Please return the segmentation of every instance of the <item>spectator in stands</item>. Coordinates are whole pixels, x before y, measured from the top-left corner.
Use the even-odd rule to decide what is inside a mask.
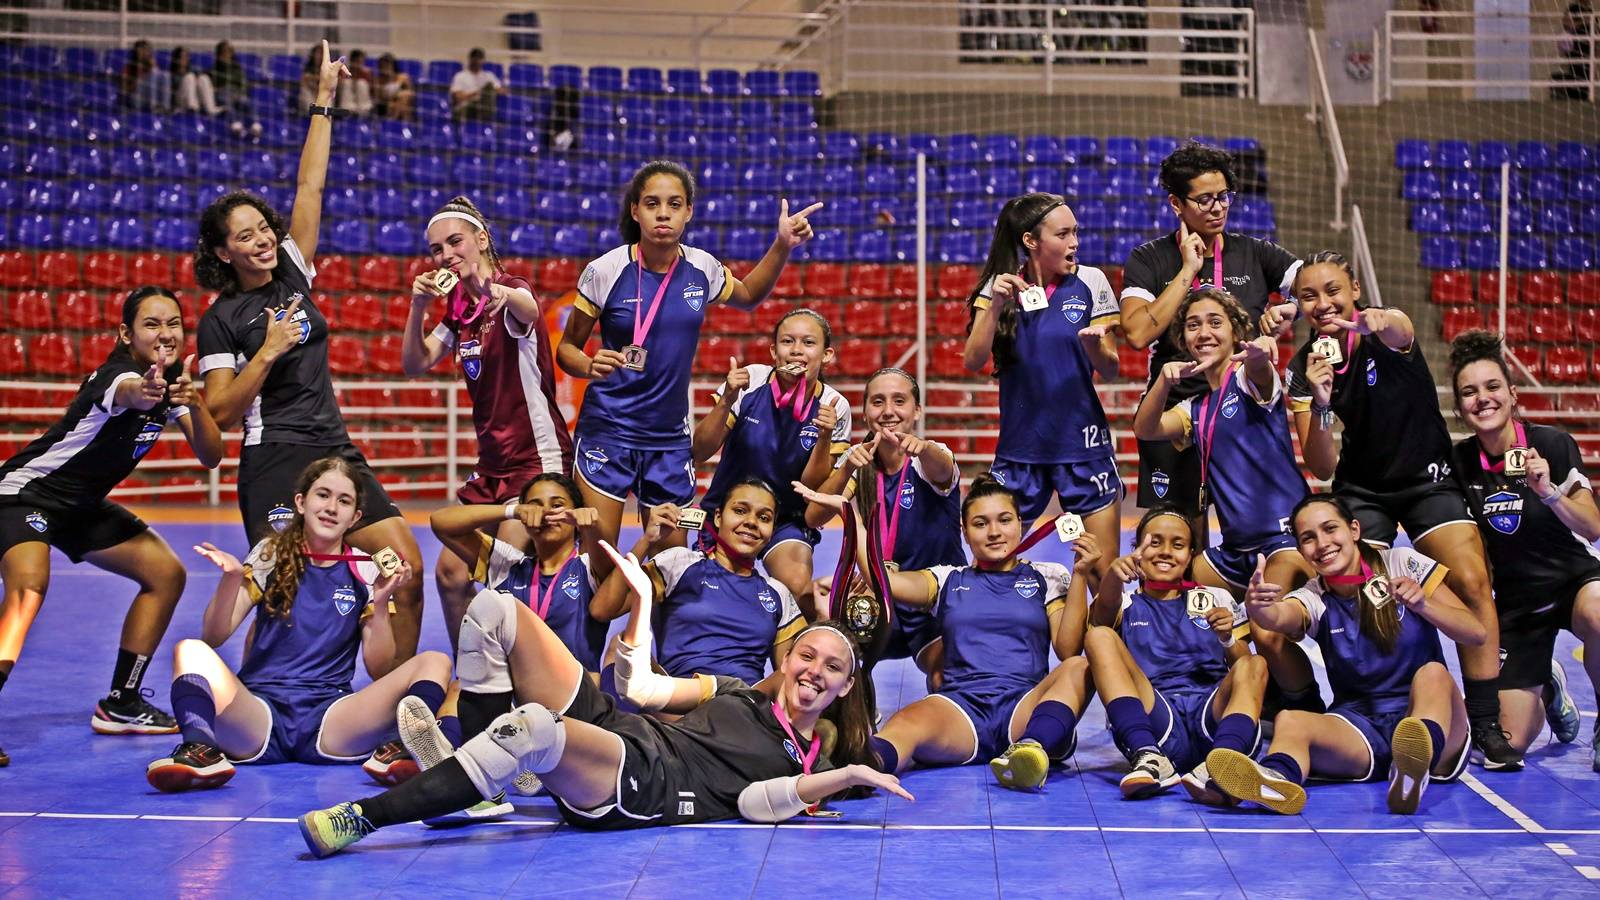
[[[247,120],[253,137],[261,135],[262,125],[253,117],[249,94],[249,86],[247,76],[237,59],[231,43],[225,40],[216,44],[210,77],[216,105],[220,113],[230,119],[230,129],[236,134],[242,134]]]
[[[125,103],[133,109],[154,112],[165,111],[170,103],[172,95],[171,75],[157,67],[153,50],[148,40],[141,39],[134,43],[130,57],[122,72],[120,89]]]
[[[1591,60],[1594,49],[1592,30],[1594,12],[1589,3],[1580,1],[1569,3],[1565,11],[1562,24],[1564,36],[1557,45],[1561,58],[1569,62],[1557,68],[1551,76],[1553,80],[1564,82],[1576,82],[1577,86],[1552,86],[1549,93],[1553,99],[1588,100],[1590,95],[1587,84],[1591,79]]]
[[[172,50],[168,69],[173,92],[170,98],[170,106],[176,111],[202,112],[208,115],[217,115],[220,111],[215,99],[213,81],[208,73],[195,71],[187,48],[179,46]]]
[[[466,68],[456,73],[450,85],[450,94],[453,116],[458,121],[469,119],[491,120],[495,113],[495,99],[502,86],[499,77],[484,68],[485,51],[480,48],[474,48],[470,51]]]
[[[366,64],[366,57],[364,51],[357,49],[350,51],[348,65],[352,77],[340,83],[336,106],[362,116],[372,113],[373,108],[372,71]]]
[[[379,58],[377,72],[373,88],[373,110],[377,115],[400,120],[408,120],[412,118],[415,100],[415,89],[409,75],[398,70],[396,59],[392,54],[386,53]]]

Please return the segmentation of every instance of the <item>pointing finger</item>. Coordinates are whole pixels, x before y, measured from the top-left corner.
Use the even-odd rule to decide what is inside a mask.
[[[190,375],[190,371],[196,358],[195,354],[190,354],[185,358],[181,373],[181,377],[187,377]]]
[[[789,210],[787,200],[786,198],[780,198],[780,218],[787,218],[789,215]]]
[[[803,210],[796,215],[797,218],[804,219],[824,206],[824,202],[816,202]]]

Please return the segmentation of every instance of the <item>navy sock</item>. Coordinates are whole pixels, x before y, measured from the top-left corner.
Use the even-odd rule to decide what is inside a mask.
[[[880,770],[888,774],[893,774],[897,771],[899,762],[899,755],[894,745],[890,742],[876,735],[870,737],[870,747],[878,756],[882,762]]]
[[[174,716],[178,721],[184,742],[201,743],[214,747],[218,744],[213,729],[216,714],[215,701],[208,682],[199,674],[184,674],[178,676],[171,685],[170,696]]]
[[[1290,755],[1283,753],[1272,753],[1262,759],[1260,763],[1263,767],[1275,772],[1296,784],[1303,784],[1305,779],[1299,763]]]
[[[1258,731],[1257,722],[1251,717],[1242,713],[1234,713],[1226,716],[1218,723],[1214,731],[1213,746],[1220,749],[1228,749],[1249,755],[1257,741]]]
[[[1158,742],[1149,716],[1138,697],[1120,697],[1105,703],[1105,708],[1115,736],[1119,744],[1131,751],[1137,751],[1158,746]]]
[[[1037,704],[1027,723],[1022,739],[1031,739],[1037,741],[1051,758],[1059,757],[1068,751],[1076,722],[1076,716],[1068,705],[1057,701],[1046,700]]]
[[[449,715],[437,718],[437,723],[441,731],[451,746],[459,748],[463,741],[461,721],[457,716]]]
[[[408,695],[416,696],[424,701],[430,712],[437,714],[445,699],[445,688],[437,683],[432,681],[425,680],[412,683],[407,691]]]
[[[1433,720],[1421,717],[1421,721],[1429,733],[1432,743],[1432,755],[1429,765],[1430,772],[1434,770],[1439,764],[1445,749],[1446,738],[1445,733],[1441,725]]]

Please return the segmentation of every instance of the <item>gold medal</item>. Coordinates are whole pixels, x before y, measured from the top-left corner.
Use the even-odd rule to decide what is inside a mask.
[[[372,559],[383,577],[391,577],[400,571],[402,564],[402,560],[393,548],[385,547],[373,554]]]
[[[1392,596],[1388,579],[1382,576],[1375,575],[1362,584],[1359,590],[1359,595],[1375,608],[1380,609],[1391,601]]]
[[[1211,591],[1204,587],[1196,587],[1189,590],[1186,595],[1186,607],[1187,613],[1192,619],[1204,619],[1207,613],[1215,604],[1215,598]]]
[[[1083,521],[1079,515],[1068,512],[1059,516],[1055,523],[1056,532],[1059,539],[1064,543],[1071,542],[1082,536],[1084,529]]]
[[[635,371],[644,371],[647,354],[646,349],[638,345],[628,345],[622,348],[623,362],[623,367]]]
[[[1332,366],[1340,366],[1344,361],[1343,348],[1338,340],[1331,336],[1323,336],[1312,343],[1312,352],[1325,357]]]
[[[1506,452],[1504,459],[1504,474],[1508,476],[1522,476],[1526,474],[1527,449],[1523,447],[1511,447]]]
[[[447,268],[443,268],[436,271],[433,276],[435,286],[441,291],[448,294],[459,282],[459,276],[452,270]]]

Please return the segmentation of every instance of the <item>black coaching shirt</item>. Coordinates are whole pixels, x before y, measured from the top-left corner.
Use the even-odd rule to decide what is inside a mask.
[[[1299,260],[1279,245],[1242,234],[1225,232],[1222,236],[1222,285],[1241,302],[1254,322],[1262,315],[1272,292],[1290,297],[1293,280],[1299,268]],[[1178,232],[1174,231],[1138,246],[1130,253],[1123,272],[1124,284],[1120,299],[1138,298],[1152,304],[1182,268],[1182,256],[1177,241]],[[1173,346],[1168,338],[1168,330],[1164,328],[1151,345],[1148,383],[1153,383],[1165,363],[1188,358],[1182,348]],[[1205,377],[1196,375],[1176,385],[1166,401],[1169,408],[1188,398],[1206,393],[1209,389]],[[1212,258],[1203,259],[1198,278],[1202,284],[1211,282],[1215,272]]]
[[[1477,437],[1469,437],[1454,444],[1455,475],[1484,538],[1494,576],[1497,598],[1504,600],[1509,595],[1545,602],[1560,598],[1548,595],[1551,590],[1569,584],[1574,577],[1600,569],[1600,551],[1573,531],[1529,488],[1526,476],[1510,476],[1485,469]],[[1525,424],[1527,443],[1549,462],[1552,485],[1566,495],[1582,487],[1592,490],[1576,441],[1564,431],[1548,426]],[[1491,466],[1500,463],[1503,457],[1487,457]]]
[[[279,246],[278,263],[271,281],[257,289],[220,296],[201,318],[197,338],[200,377],[220,367],[240,372],[264,343],[269,314],[281,316],[297,297],[302,300],[294,316],[301,326],[300,341],[272,365],[257,398],[243,417],[245,447],[271,442],[321,446],[341,445],[349,442],[332,384],[328,358],[328,323],[311,299],[311,283],[316,274],[292,239],[285,238]]]
[[[1349,484],[1379,492],[1444,480],[1450,473],[1451,439],[1440,411],[1435,384],[1423,353],[1415,344],[1403,352],[1389,349],[1377,335],[1364,335],[1351,342],[1346,336],[1337,336],[1346,350],[1346,364],[1335,367],[1331,406],[1344,428],[1334,482]],[[1295,413],[1309,411],[1313,393],[1304,373],[1311,348],[1309,341],[1290,359],[1288,375],[1289,407]]]
[[[0,467],[0,502],[38,503],[64,509],[102,500],[133,471],[140,460],[148,453],[166,425],[189,413],[189,409],[163,400],[148,410],[118,407],[114,401],[117,387],[127,380],[140,380],[149,367],[141,365],[125,352],[117,352],[85,380],[64,414],[51,428]],[[165,371],[169,385],[181,374],[181,364],[175,363]]]

